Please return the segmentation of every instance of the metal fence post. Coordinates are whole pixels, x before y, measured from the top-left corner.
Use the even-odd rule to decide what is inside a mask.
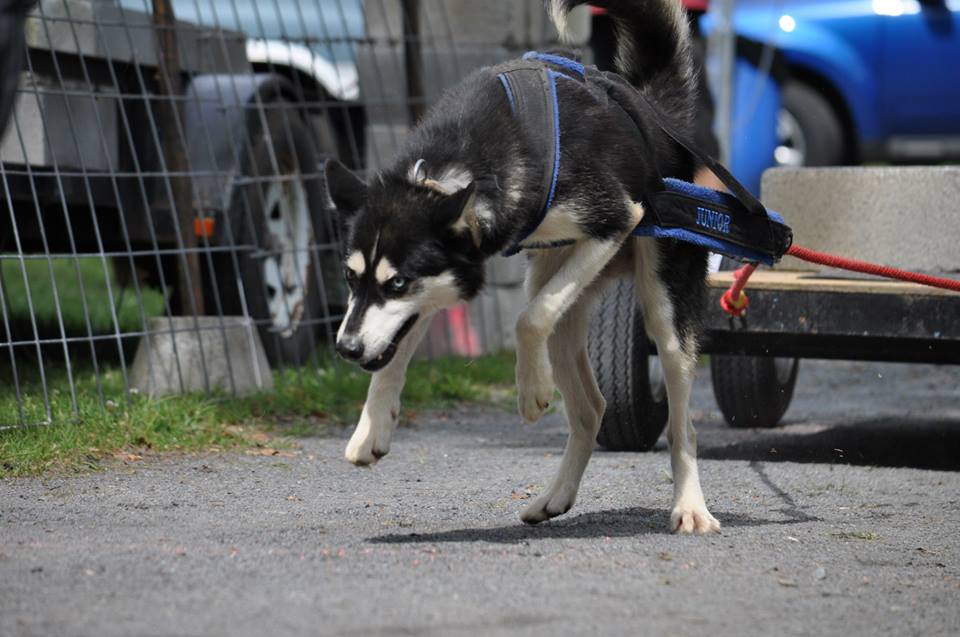
[[[423,76],[423,59],[420,35],[420,21],[419,0],[402,0],[403,22],[403,45],[408,107],[411,125],[415,125],[421,118],[425,111],[425,96]]]
[[[733,118],[733,91],[736,39],[733,23],[733,15],[735,0],[717,0],[710,5],[710,11],[717,15],[716,27],[710,37],[710,46],[717,60],[716,87],[716,119],[715,126],[721,150],[721,160],[725,165],[730,165]]]

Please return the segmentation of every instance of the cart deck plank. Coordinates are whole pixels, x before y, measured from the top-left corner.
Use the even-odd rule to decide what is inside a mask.
[[[888,294],[897,294],[917,296],[940,296],[945,295],[960,296],[956,292],[907,282],[868,278],[846,278],[821,272],[800,271],[758,270],[751,276],[746,291],[755,290],[807,291],[829,293]],[[725,290],[733,283],[733,272],[720,272],[709,275],[708,282],[710,287]]]
[[[896,281],[840,278],[807,271],[758,271],[751,278],[746,289],[751,304],[743,319],[731,319],[719,307],[719,299],[733,280],[733,272],[716,273],[709,277],[709,302],[703,351],[707,353],[911,362],[960,363],[960,293]]]

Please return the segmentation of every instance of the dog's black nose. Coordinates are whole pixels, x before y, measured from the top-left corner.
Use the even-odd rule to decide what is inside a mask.
[[[363,344],[359,338],[355,337],[345,337],[338,340],[336,346],[337,352],[345,359],[354,361],[359,359],[363,356],[364,350]]]

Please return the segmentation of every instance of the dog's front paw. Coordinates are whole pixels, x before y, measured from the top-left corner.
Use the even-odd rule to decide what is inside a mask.
[[[518,396],[518,408],[521,416],[532,423],[541,417],[549,407],[555,390],[552,380],[549,364],[540,364],[538,365],[522,366],[518,365],[517,372]]]
[[[695,506],[687,506],[679,505],[675,506],[671,514],[670,523],[671,532],[679,534],[699,534],[720,533],[721,525],[706,508],[705,503]]]
[[[358,466],[368,466],[374,464],[388,453],[390,448],[390,439],[380,440],[370,432],[362,432],[358,430],[354,432],[346,448],[345,457],[351,463]]]

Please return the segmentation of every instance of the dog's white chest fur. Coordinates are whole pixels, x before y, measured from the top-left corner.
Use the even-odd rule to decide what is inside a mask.
[[[584,227],[582,215],[587,214],[584,209],[566,204],[552,207],[546,214],[544,218],[534,232],[521,241],[521,246],[546,245],[562,242],[577,241],[587,238],[582,229]],[[631,216],[631,222],[634,226],[640,223],[645,212],[642,205],[627,198],[626,202],[627,208]]]
[[[560,205],[551,208],[537,227],[531,234],[522,240],[521,245],[541,245],[573,240],[579,240],[585,237],[577,221],[578,217],[577,211],[574,207]]]

